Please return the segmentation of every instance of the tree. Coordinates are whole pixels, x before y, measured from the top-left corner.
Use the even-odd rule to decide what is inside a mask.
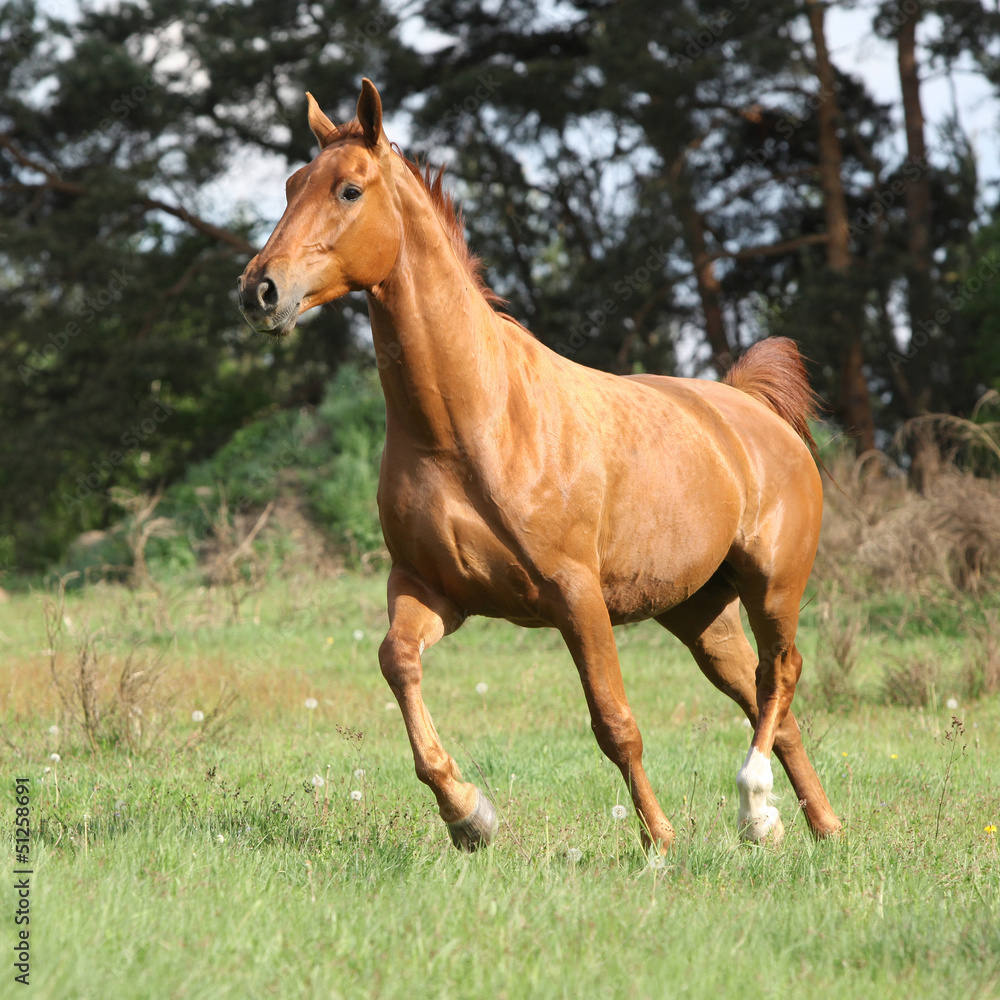
[[[0,10],[0,108],[0,271],[7,295],[0,345],[6,364],[0,368],[0,464],[5,482],[0,501],[0,557],[23,568],[41,567],[81,530],[104,526],[115,515],[107,496],[114,484],[144,489],[177,475],[187,461],[211,453],[237,428],[278,402],[314,401],[337,364],[352,348],[352,306],[328,309],[289,344],[271,348],[247,338],[231,292],[262,227],[249,203],[220,219],[205,194],[238,161],[274,156],[282,165],[311,158],[314,142],[306,124],[304,90],[348,97],[362,71],[397,56],[393,17],[379,4],[285,4],[264,0],[245,4],[199,0],[179,7],[164,0],[82,8],[71,20],[46,14],[31,0],[20,0]]]

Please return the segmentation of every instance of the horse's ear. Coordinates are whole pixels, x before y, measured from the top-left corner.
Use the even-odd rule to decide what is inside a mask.
[[[317,102],[311,93],[307,92],[308,112],[308,121],[311,129],[319,143],[320,148],[324,148],[338,136],[339,132],[336,125],[332,122],[320,108]]]
[[[357,106],[357,117],[362,127],[365,139],[369,146],[373,147],[377,146],[383,137],[382,124],[382,107],[380,97],[373,83],[367,77],[362,80],[362,87]]]

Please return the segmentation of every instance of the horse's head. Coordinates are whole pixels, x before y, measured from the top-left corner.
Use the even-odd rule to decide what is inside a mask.
[[[379,94],[371,81],[364,79],[357,107],[357,122],[339,129],[320,109],[312,94],[307,95],[309,124],[320,145],[320,154],[286,181],[286,209],[263,249],[251,260],[238,281],[240,310],[253,329],[280,337],[292,331],[299,313],[352,291],[367,290],[385,280],[394,265],[402,237],[400,217],[392,202],[391,149],[382,129],[382,110]]]

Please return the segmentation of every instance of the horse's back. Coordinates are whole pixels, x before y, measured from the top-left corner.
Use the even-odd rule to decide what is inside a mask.
[[[763,402],[737,388],[716,381],[641,374],[627,377],[629,381],[640,383],[675,399],[682,394],[687,401],[695,397],[701,404],[717,413],[716,432],[738,442],[750,465],[746,472],[777,483],[790,477],[798,481],[814,495],[817,488],[821,499],[822,489],[817,468],[808,447],[792,426]]]

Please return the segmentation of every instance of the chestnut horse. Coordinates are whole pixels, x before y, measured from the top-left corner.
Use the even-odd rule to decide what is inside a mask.
[[[352,123],[337,127],[308,95],[308,118],[322,150],[286,182],[287,208],[262,251],[250,261],[239,281],[240,306],[250,326],[280,338],[293,329],[299,313],[351,291],[365,290],[388,417],[377,504],[392,565],[388,580],[389,630],[379,650],[380,667],[402,710],[418,777],[431,788],[455,845],[472,851],[496,832],[495,808],[444,749],[421,694],[421,654],[473,614],[504,618],[521,626],[558,628],[578,668],[598,744],[623,775],[649,845],[665,850],[675,838],[642,766],[642,740],[623,687],[612,626],[652,617],[684,642],[709,680],[737,702],[754,726],[751,748],[738,772],[740,836],[749,841],[779,840],[784,828],[772,800],[771,751],[778,753],[813,833],[826,836],[841,826],[806,755],[790,705],[803,662],[795,643],[800,602],[815,557],[822,510],[822,482],[805,440],[814,401],[797,348],[788,339],[767,339],[748,351],[721,383],[650,375],[621,377],[585,368],[547,349],[517,322],[493,309],[498,299],[482,282],[450,200],[440,186],[392,148],[383,131],[380,96],[366,78]],[[760,655],[749,644],[738,613],[743,601]]]

